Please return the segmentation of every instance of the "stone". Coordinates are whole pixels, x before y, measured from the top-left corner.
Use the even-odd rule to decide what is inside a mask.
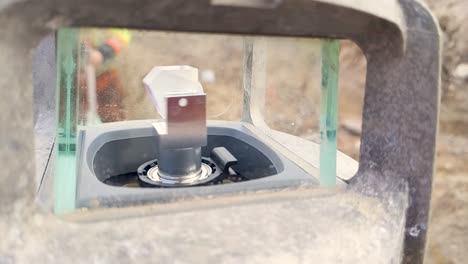
[[[468,63],[460,63],[455,69],[453,73],[453,74],[456,78],[463,79],[468,79]]]

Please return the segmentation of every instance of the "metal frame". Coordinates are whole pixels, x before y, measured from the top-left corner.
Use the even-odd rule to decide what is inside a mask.
[[[80,1],[64,0],[44,0],[40,1],[11,1],[0,8],[0,23],[2,30],[0,37],[0,57],[1,73],[0,86],[2,90],[0,126],[0,165],[2,172],[0,179],[0,212],[5,219],[18,208],[22,208],[19,214],[27,218],[31,213],[27,204],[33,203],[35,191],[31,181],[34,175],[33,124],[31,72],[31,59],[27,55],[47,33],[64,26],[106,26],[179,31],[338,38],[351,39],[361,47],[367,59],[367,75],[363,119],[363,128],[359,171],[350,183],[350,187],[370,195],[383,196],[388,193],[409,191],[409,205],[406,218],[406,232],[404,244],[404,263],[421,263],[424,258],[434,163],[439,101],[441,40],[437,22],[425,6],[419,1],[406,0],[366,1],[324,0],[295,0],[279,2],[275,8],[255,8],[224,5],[215,7],[208,0],[192,1],[175,0],[107,1],[84,0]]]

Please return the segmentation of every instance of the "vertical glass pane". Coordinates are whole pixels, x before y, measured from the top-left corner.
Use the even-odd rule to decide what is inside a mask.
[[[336,40],[323,40],[321,51],[322,62],[321,66],[322,70],[321,93],[320,130],[320,184],[327,187],[334,186],[336,181],[336,151],[337,107],[338,109],[337,100],[339,61],[340,43]]]
[[[79,64],[78,60],[79,48],[78,50],[79,36],[79,30],[73,29],[63,29],[58,32],[57,39],[57,114],[57,121],[56,144],[55,151],[57,151],[54,202],[55,213],[60,214],[71,211],[75,209],[76,185],[76,161],[75,157],[76,147],[77,104],[77,76]]]
[[[320,174],[320,181],[322,186],[334,186],[336,175],[336,134],[337,112],[337,91],[339,68],[339,40],[276,38],[251,38],[247,57],[252,57],[252,61],[247,63],[246,75],[250,78],[246,83],[251,96],[250,113],[253,122],[261,130],[290,151],[294,158],[292,159],[304,169],[314,175]],[[297,138],[284,136],[286,133],[311,142],[306,145],[301,144]]]
[[[304,138],[319,143],[320,91],[320,63],[321,55],[320,51],[321,41],[317,39],[300,39],[279,38],[268,41],[265,49],[268,50],[265,57],[266,63],[266,83],[265,118],[266,122],[271,129],[278,130],[286,133]]]

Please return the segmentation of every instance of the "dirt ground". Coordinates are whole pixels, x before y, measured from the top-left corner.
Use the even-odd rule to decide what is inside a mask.
[[[440,119],[440,131],[438,139],[437,168],[433,193],[428,262],[436,264],[467,263],[468,255],[468,11],[468,0],[428,0],[430,6],[439,20],[444,36],[443,92]],[[125,91],[124,112],[128,119],[141,119],[158,117],[142,86],[141,79],[155,65],[169,65],[186,64],[198,67],[200,71],[201,81],[208,95],[208,115],[209,119],[240,120],[241,110],[244,38],[229,36],[214,37],[210,35],[196,36],[161,33],[134,32],[131,44],[118,62],[124,87],[132,87]],[[320,81],[320,47],[318,41],[304,40],[289,40],[277,38],[266,42],[258,41],[270,51],[262,55],[266,64],[259,64],[261,69],[255,79],[267,87],[264,114],[270,127],[313,140],[318,140],[319,109],[318,104]],[[366,63],[359,49],[350,41],[342,41],[340,56],[338,147],[341,151],[358,160],[362,105],[364,90]],[[157,51],[148,48],[157,46]]]

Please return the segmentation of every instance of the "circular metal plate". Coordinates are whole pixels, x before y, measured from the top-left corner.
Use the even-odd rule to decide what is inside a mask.
[[[179,177],[172,176],[166,175],[161,175],[161,174],[158,168],[158,164],[157,160],[152,160],[145,163],[140,166],[137,171],[139,181],[147,186],[162,187],[173,187],[194,186],[199,185],[206,184],[212,181],[221,175],[221,171],[217,168],[215,164],[208,159],[204,158],[202,159],[201,170],[198,172],[190,175]]]
[[[198,181],[201,181],[207,178],[211,175],[213,170],[208,164],[202,163],[201,165],[201,169],[199,172],[189,175],[180,177],[176,177],[167,175],[160,173],[158,165],[151,168],[147,171],[147,175],[150,180],[157,182],[161,182],[167,184],[191,184]]]

